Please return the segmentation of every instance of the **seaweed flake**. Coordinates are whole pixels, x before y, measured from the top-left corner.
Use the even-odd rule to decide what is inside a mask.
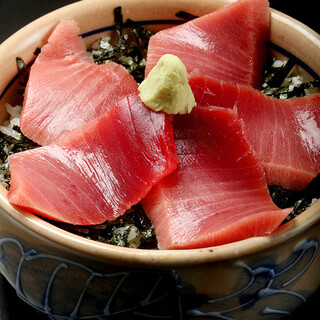
[[[111,40],[111,37],[102,38],[89,51],[93,54],[94,61],[98,64],[102,64],[108,61],[116,62],[124,66],[135,79],[139,83],[143,82],[146,63],[147,50],[149,39],[154,34],[129,18],[126,22],[123,22],[123,17],[121,11],[121,6],[114,9],[114,15],[117,37],[117,41],[114,45]]]
[[[282,209],[291,207],[293,209],[290,213],[282,223],[283,224],[291,220],[296,217],[310,207],[314,202],[320,198],[320,173],[304,190],[298,191],[294,191],[283,188],[279,186],[269,186],[269,191],[272,198],[274,202],[278,207]]]
[[[9,190],[10,186],[10,179],[9,160],[9,156],[12,154],[25,151],[39,146],[27,138],[22,134],[19,135],[19,138],[10,136],[5,134],[0,131],[0,176],[1,182],[4,187]],[[20,133],[20,128],[15,125],[14,130]]]
[[[111,220],[99,225],[77,226],[64,223],[49,221],[59,227],[78,235],[96,241],[119,246],[124,247],[128,247],[144,249],[157,249],[157,242],[154,229],[150,221],[147,217],[140,203],[129,209],[121,216],[114,220]]]
[[[29,69],[24,61],[21,57],[16,57],[16,63],[18,70],[18,76],[22,79],[19,81],[19,85],[22,87],[17,89],[17,93],[20,95],[24,96],[25,89],[29,78]]]
[[[268,60],[264,72],[264,82],[262,86],[261,91],[267,95],[277,98],[282,99],[288,99],[294,97],[299,97],[304,96],[307,94],[306,90],[308,89],[315,88],[320,86],[320,80],[313,80],[308,82],[304,82],[300,76],[296,76],[290,77],[290,75],[297,62],[294,57],[290,57],[287,61],[280,61],[273,58]]]

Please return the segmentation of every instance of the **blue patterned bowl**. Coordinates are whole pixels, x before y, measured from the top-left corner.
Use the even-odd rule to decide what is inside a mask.
[[[320,227],[320,201],[270,236],[253,238],[226,245],[201,249],[175,251],[147,250],[124,248],[103,244],[74,235],[58,228],[27,212],[14,208],[8,203],[5,188],[0,189],[0,271],[16,290],[19,297],[37,309],[45,313],[52,319],[268,319],[278,319],[290,313],[320,287],[320,256],[319,249]],[[16,71],[15,57],[20,56],[27,62],[32,61],[35,48],[43,45],[53,26],[62,18],[77,20],[87,45],[113,29],[113,8],[122,5],[124,15],[142,23],[154,31],[182,22],[174,14],[180,10],[188,11],[196,15],[201,15],[232,1],[229,0],[181,0],[175,1],[159,0],[155,2],[146,0],[85,0],[55,11],[35,21],[19,31],[0,46],[0,122],[6,117],[4,103],[16,103],[15,84]],[[304,25],[281,13],[271,10],[271,34],[270,49],[277,55],[294,55],[298,59],[300,71],[307,78],[318,78],[320,74],[320,36]]]

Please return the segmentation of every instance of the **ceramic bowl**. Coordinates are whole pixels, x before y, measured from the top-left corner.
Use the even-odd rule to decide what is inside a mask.
[[[55,319],[271,319],[278,319],[291,312],[305,301],[320,285],[320,256],[319,249],[320,227],[320,205],[319,201],[302,214],[269,236],[253,238],[226,245],[208,248],[176,251],[146,250],[123,248],[96,242],[72,234],[48,223],[30,213],[15,209],[8,203],[5,189],[1,187],[0,205],[0,270],[24,301]],[[50,32],[60,19],[74,19],[79,25],[86,44],[90,44],[113,28],[113,8],[122,5],[124,17],[139,21],[154,31],[182,22],[174,14],[181,9],[196,15],[202,15],[230,2],[230,0],[160,0],[156,1],[140,0],[84,0],[57,10],[31,23],[19,31],[0,46],[0,67],[1,121],[6,117],[4,106],[5,102],[16,104],[15,83],[16,70],[15,57],[20,56],[27,62],[32,62],[34,50],[44,44]],[[277,55],[295,55],[298,59],[300,71],[307,77],[317,77],[320,73],[320,36],[305,26],[280,12],[271,10],[271,32],[270,49]]]

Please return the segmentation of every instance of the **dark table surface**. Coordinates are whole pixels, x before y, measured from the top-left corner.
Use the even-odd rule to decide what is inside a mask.
[[[1,15],[0,24],[0,43],[2,42],[12,34],[28,23],[41,16],[57,8],[76,2],[75,0],[0,0],[0,11]],[[19,320],[23,319],[42,320],[47,320],[48,318],[33,309],[18,298],[14,290],[0,273],[0,320]],[[270,0],[271,7],[279,10],[301,21],[319,33],[320,33],[320,21],[317,13],[318,9],[315,5],[317,5],[317,1],[305,0],[307,1],[277,0]],[[316,305],[320,303],[320,290],[311,297],[307,303],[297,310],[295,314],[285,320],[315,319],[320,319],[320,312]]]

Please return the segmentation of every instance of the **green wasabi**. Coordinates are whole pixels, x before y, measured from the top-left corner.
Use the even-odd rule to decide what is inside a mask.
[[[155,111],[163,111],[169,114],[176,114],[178,113],[183,114],[190,113],[193,108],[196,104],[192,91],[188,83],[188,74],[186,68],[181,60],[177,56],[170,54],[164,54],[159,60],[155,67],[150,72],[145,80],[139,85],[140,96],[145,105]]]

